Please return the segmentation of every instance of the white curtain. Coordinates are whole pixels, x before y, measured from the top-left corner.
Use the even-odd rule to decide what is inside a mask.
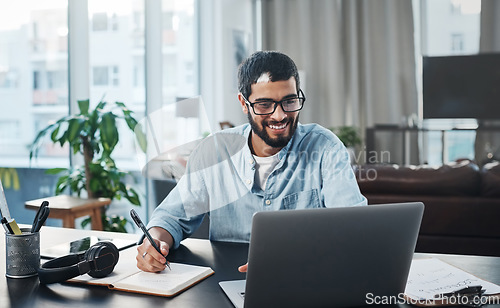
[[[414,31],[412,5],[410,0],[262,0],[263,18],[263,50],[278,50],[288,54],[305,73],[305,91],[307,99],[304,109],[301,113],[301,123],[315,122],[327,127],[346,125],[356,125],[363,133],[365,128],[375,124],[400,123],[402,118],[417,113],[418,109],[415,70]]]

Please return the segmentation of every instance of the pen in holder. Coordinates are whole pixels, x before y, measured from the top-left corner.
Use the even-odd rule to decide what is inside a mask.
[[[40,232],[31,233],[29,228],[21,228],[22,235],[6,234],[6,276],[10,278],[24,278],[37,275],[37,270],[40,265]]]

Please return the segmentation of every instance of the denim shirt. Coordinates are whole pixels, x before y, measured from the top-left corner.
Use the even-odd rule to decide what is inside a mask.
[[[351,167],[348,152],[340,140],[330,131],[316,124],[303,125],[299,123],[292,139],[278,154],[279,161],[269,176],[264,190],[254,184],[255,174],[255,162],[248,145],[248,138],[252,128],[247,124],[218,132],[204,139],[190,156],[185,175],[181,178],[176,186],[155,210],[147,227],[161,227],[168,231],[174,239],[174,249],[178,247],[181,240],[191,235],[200,225],[205,214],[210,216],[210,240],[240,242],[248,242],[250,238],[252,215],[260,211],[268,211],[328,207],[340,207],[366,205],[366,198],[361,194]]]

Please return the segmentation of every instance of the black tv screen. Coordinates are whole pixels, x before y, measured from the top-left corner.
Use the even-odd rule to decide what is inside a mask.
[[[479,120],[500,119],[500,54],[477,54],[479,55],[456,56],[423,57],[423,115],[424,119],[439,118],[474,118]]]

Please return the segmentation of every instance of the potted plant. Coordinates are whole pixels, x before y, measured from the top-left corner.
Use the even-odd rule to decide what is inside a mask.
[[[99,102],[94,110],[89,110],[89,100],[78,101],[79,113],[63,117],[39,132],[31,146],[30,153],[30,160],[38,155],[38,151],[44,141],[45,136],[50,135],[50,140],[54,143],[58,143],[62,146],[68,143],[74,154],[82,154],[84,162],[83,166],[76,166],[69,168],[54,168],[46,171],[50,174],[61,174],[56,185],[55,194],[59,195],[67,189],[79,196],[84,189],[87,193],[88,198],[106,197],[112,199],[126,198],[131,204],[140,206],[140,200],[137,192],[132,187],[125,185],[124,178],[129,173],[118,169],[111,155],[119,140],[119,134],[116,123],[117,120],[124,120],[129,128],[135,135],[142,150],[146,150],[146,138],[140,126],[136,127],[138,123],[132,115],[133,112],[120,102],[109,104],[103,101]],[[126,232],[127,219],[120,217],[107,217],[103,212],[103,226],[105,231]],[[82,221],[82,228],[89,223],[90,219]]]
[[[330,130],[336,134],[336,135],[343,143],[348,150],[349,154],[351,157],[351,163],[356,163],[356,157],[355,148],[360,145],[361,145],[362,141],[359,132],[357,128],[353,126],[341,126],[330,128]]]
[[[347,148],[353,148],[359,145],[361,145],[361,139],[357,128],[353,126],[340,126],[338,127],[330,128],[330,130],[336,134],[338,138],[342,141]]]

